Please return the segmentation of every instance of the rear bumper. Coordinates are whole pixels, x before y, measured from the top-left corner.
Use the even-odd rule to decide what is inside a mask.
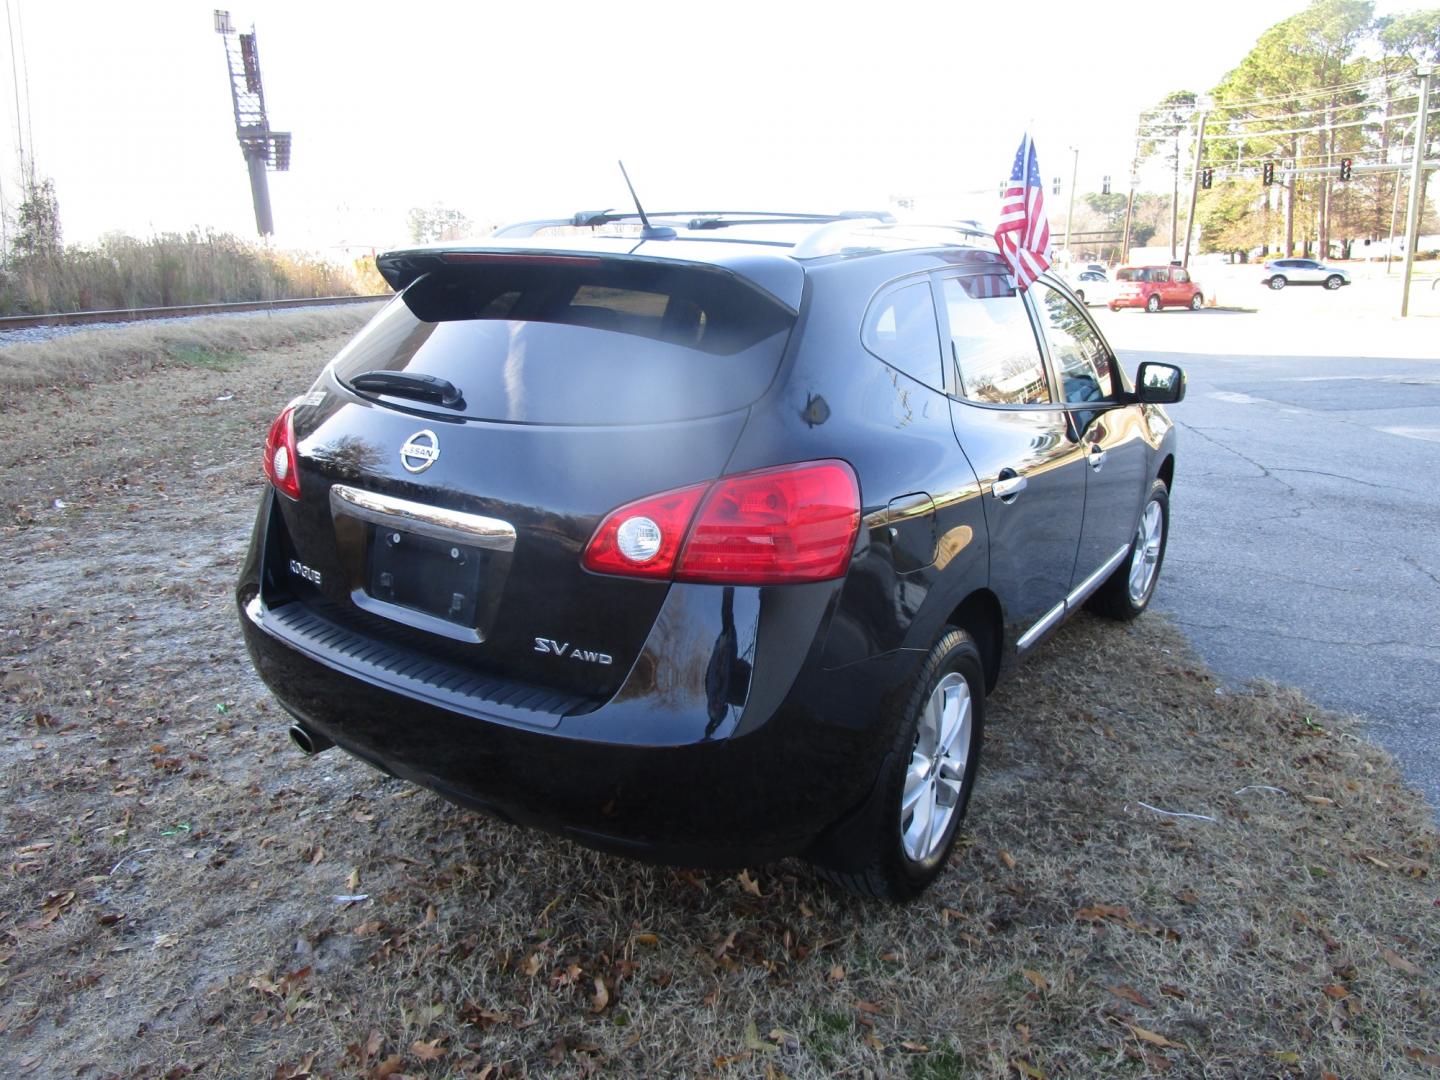
[[[800,852],[867,798],[890,739],[894,704],[922,657],[908,650],[888,653],[836,670],[821,670],[820,649],[842,582],[766,589],[673,585],[647,642],[618,692],[603,704],[509,686],[455,703],[421,685],[406,663],[336,646],[333,633],[297,633],[296,601],[269,611],[260,593],[262,553],[253,549],[236,593],[246,646],[259,674],[288,712],[347,751],[389,773],[424,786],[459,804],[511,821],[566,835],[586,845],[659,862],[692,865],[744,865]]]
[[[1144,308],[1148,297],[1142,294],[1137,296],[1118,296],[1114,297],[1108,301],[1108,306],[1113,310],[1121,308],[1131,307]]]

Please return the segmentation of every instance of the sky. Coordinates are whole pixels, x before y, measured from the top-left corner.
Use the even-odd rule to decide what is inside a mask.
[[[623,159],[647,209],[888,209],[897,195],[934,214],[989,216],[1024,129],[1033,131],[1043,174],[1094,192],[1106,173],[1122,191],[1133,154],[1136,112],[1174,89],[1206,90],[1238,63],[1265,29],[1304,7],[1304,0],[1204,0],[1184,18],[1135,19],[1136,7],[1107,0],[989,4],[893,0],[883,4],[631,2],[395,3],[254,0],[230,10],[236,29],[256,28],[270,127],[293,132],[292,171],[269,176],[277,246],[327,252],[407,243],[406,210],[438,203],[461,210],[479,225],[630,205],[616,160]],[[199,227],[255,236],[248,178],[235,135],[223,42],[213,28],[214,1],[8,0],[15,65],[2,53],[0,192],[9,206],[18,194],[16,83],[21,104],[19,130],[39,172],[55,182],[66,242],[87,243],[114,229],[140,236]]]

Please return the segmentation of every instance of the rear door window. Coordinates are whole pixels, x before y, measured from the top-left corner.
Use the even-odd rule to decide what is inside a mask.
[[[1046,404],[1053,400],[1030,316],[1009,275],[997,272],[943,279],[942,284],[953,362],[952,392],[961,397],[982,404],[1008,406]]]
[[[928,278],[922,278],[883,292],[872,302],[863,324],[862,341],[867,350],[882,360],[925,385],[938,389],[943,385],[943,370],[935,306]]]

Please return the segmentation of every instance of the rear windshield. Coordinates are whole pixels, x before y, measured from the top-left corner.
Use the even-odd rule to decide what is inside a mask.
[[[445,267],[419,278],[379,314],[336,359],[333,372],[343,383],[368,370],[405,371],[449,380],[464,395],[458,416],[544,423],[630,423],[663,422],[744,408],[763,392],[773,377],[795,317],[777,301],[729,273],[708,268],[585,258],[537,260],[504,258]],[[367,395],[407,408],[455,416],[458,411],[366,391]]]

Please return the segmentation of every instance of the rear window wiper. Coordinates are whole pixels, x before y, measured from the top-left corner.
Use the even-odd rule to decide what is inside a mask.
[[[417,399],[434,403],[447,407],[458,407],[463,405],[463,395],[459,388],[448,380],[431,375],[391,370],[372,370],[350,377],[349,382],[354,389]]]

